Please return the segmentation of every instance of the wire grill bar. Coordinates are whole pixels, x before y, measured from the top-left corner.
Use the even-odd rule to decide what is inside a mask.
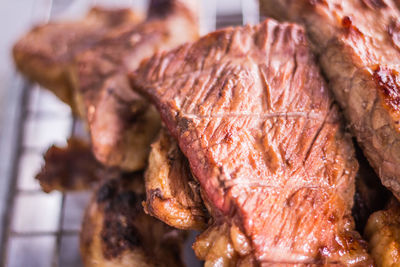
[[[83,210],[90,196],[89,192],[64,194],[56,193],[47,194],[43,193],[34,178],[42,163],[41,154],[53,143],[64,144],[69,136],[81,136],[79,121],[73,118],[69,108],[58,100],[49,92],[26,82],[19,88],[22,92],[21,115],[18,122],[18,134],[15,152],[14,166],[11,175],[11,185],[9,191],[8,204],[2,242],[0,267],[65,267],[70,266],[77,267],[81,266],[78,248],[78,240],[80,224]],[[202,34],[222,27],[247,23],[256,24],[259,20],[257,0],[227,0],[223,1],[203,0],[201,4],[202,12],[200,16],[200,22]],[[44,22],[74,10],[83,10],[82,6],[88,7],[92,4],[105,4],[107,0],[86,0],[82,1],[52,0],[36,0],[32,16],[37,16],[38,13],[42,14],[40,19]],[[120,2],[126,5],[142,8],[146,5],[147,0],[125,0],[109,1],[114,4]],[[196,262],[190,266],[201,266]]]

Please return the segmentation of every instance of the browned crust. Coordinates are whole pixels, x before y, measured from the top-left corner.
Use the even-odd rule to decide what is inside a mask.
[[[181,229],[188,229],[203,230],[206,226],[209,219],[209,216],[200,197],[199,186],[194,180],[191,174],[187,160],[179,149],[175,141],[169,135],[164,128],[162,129],[157,139],[151,146],[151,150],[149,158],[149,162],[145,176],[147,197],[144,204],[146,212],[171,226]]]
[[[81,252],[85,266],[94,266],[98,267],[105,266],[119,266],[123,267],[134,266],[183,266],[181,259],[181,248],[185,236],[184,232],[171,228],[144,213],[141,204],[144,199],[143,174],[137,173],[135,174],[124,174],[117,178],[104,182],[95,193],[86,210],[81,233]]]
[[[337,100],[343,109],[351,130],[356,137],[366,156],[385,186],[400,199],[400,140],[399,79],[398,75],[400,68],[398,63],[400,59],[398,18],[400,13],[393,0],[367,1],[363,0],[345,1],[328,0],[320,1],[296,0],[260,0],[262,13],[279,19],[296,21],[302,23],[306,26],[309,38],[313,44],[316,52],[320,55],[321,66],[328,80]]]
[[[368,220],[365,230],[365,236],[369,243],[369,249],[371,254],[374,259],[376,264],[378,267],[397,266],[400,261],[400,205],[396,199],[393,199],[386,209],[384,210],[373,213]]]
[[[109,176],[115,171],[108,169],[101,165],[94,157],[89,144],[85,141],[75,138],[68,139],[66,147],[59,147],[54,145],[49,148],[44,155],[44,164],[41,170],[35,177],[40,183],[41,187],[44,192],[50,192],[54,190],[63,192],[66,191],[74,191],[91,189],[95,183],[96,184],[103,180],[106,175]]]

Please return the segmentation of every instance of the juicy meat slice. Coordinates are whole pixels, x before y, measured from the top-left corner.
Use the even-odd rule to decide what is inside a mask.
[[[141,97],[130,89],[126,73],[135,69],[143,58],[150,56],[157,51],[174,47],[187,41],[195,40],[198,36],[196,15],[185,4],[191,0],[153,0],[150,8],[148,20],[138,25],[121,28],[110,33],[100,42],[92,48],[79,55],[71,71],[72,80],[77,92],[76,99],[80,112],[87,118],[95,155],[98,160],[108,166],[117,166],[125,170],[135,170],[144,168],[148,157],[149,147],[159,130],[160,124],[157,112]]]
[[[144,213],[141,203],[145,198],[145,193],[142,173],[122,174],[117,178],[106,181],[95,192],[87,208],[84,218],[81,234],[81,253],[85,267],[98,266],[119,266],[123,267],[138,266],[183,266],[181,259],[182,244],[186,236],[184,232],[170,227]]]
[[[351,213],[354,191],[354,178],[357,166],[351,141],[342,129],[337,107],[333,102],[311,54],[302,28],[293,24],[279,24],[272,20],[267,20],[259,25],[231,28],[212,33],[191,44],[187,44],[166,53],[160,53],[145,61],[130,77],[133,88],[148,96],[160,112],[163,121],[189,162],[191,170],[201,187],[202,197],[214,221],[213,228],[219,229],[224,226],[237,229],[241,240],[247,238],[251,249],[237,251],[233,245],[227,253],[237,253],[240,262],[252,257],[256,264],[341,264],[345,265],[368,264],[370,260],[354,227]]]
[[[385,186],[390,189],[400,199],[400,64],[400,23],[398,19],[400,15],[392,0],[351,0],[347,1],[335,0],[314,1],[304,0],[260,0],[265,14],[281,19],[286,19],[303,23],[306,27],[310,39],[319,54],[321,66],[338,101],[343,109],[348,122],[353,133],[356,137],[366,156]]]
[[[187,160],[180,150],[176,142],[168,133],[165,129],[162,129],[156,141],[151,145],[151,149],[148,166],[145,175],[146,197],[146,201],[144,205],[146,213],[156,217],[171,226],[182,229],[190,229],[201,230],[205,228],[207,224],[209,216],[205,208],[201,198],[198,183],[193,180]]]
[[[127,24],[132,25],[137,24],[140,20],[140,16],[129,9],[109,9],[98,7],[92,7],[84,18],[78,21],[62,22],[52,22],[35,27],[18,41],[13,48],[13,54],[16,65],[19,70],[30,79],[37,82],[50,90],[63,101],[70,105],[76,113],[76,108],[74,104],[73,89],[69,80],[68,73],[68,68],[77,54],[91,47],[103,37],[109,31]]]
[[[44,155],[44,164],[40,172],[36,175],[36,179],[39,180],[42,190],[47,193],[56,190],[64,192],[65,191],[73,191],[91,189],[95,183],[96,184],[103,180],[105,175],[109,176],[117,171],[106,168],[95,159],[91,150],[89,143],[80,139],[73,138],[69,139],[66,147],[58,147],[54,145],[48,149]]]
[[[376,212],[371,215],[366,226],[365,233],[366,238],[369,242],[369,248],[372,256],[375,262],[378,267],[394,266],[398,266],[400,259],[400,204],[396,199],[392,199],[387,208],[387,209]]]

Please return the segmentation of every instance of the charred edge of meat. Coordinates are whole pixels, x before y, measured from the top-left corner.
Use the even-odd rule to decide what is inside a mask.
[[[376,9],[385,8],[387,7],[387,4],[382,0],[362,0],[362,3],[366,6],[372,9]]]
[[[105,203],[104,210],[104,215],[103,228],[101,232],[101,236],[104,245],[103,250],[104,258],[109,259],[115,258],[117,257],[126,250],[132,249],[141,245],[142,243],[140,233],[132,223],[135,219],[135,217],[142,211],[141,203],[145,198],[145,194],[137,194],[132,191],[124,190],[116,179],[114,179],[101,186],[98,192],[97,199],[98,204]],[[124,177],[122,179],[128,180],[130,177]]]
[[[198,21],[197,20],[197,11],[193,9],[196,7],[196,0],[151,0],[148,11],[148,19],[157,18],[162,18],[166,17],[175,12],[179,10],[188,17],[187,18],[194,22]]]
[[[148,16],[149,18],[154,17],[162,17],[167,15],[172,11],[174,4],[175,1],[176,3],[176,0],[151,0],[150,3],[149,7]]]
[[[380,91],[382,96],[383,96],[385,105],[392,110],[397,112],[400,111],[400,75],[396,70],[388,68],[378,66],[378,68],[374,71],[373,76],[376,82],[379,86]],[[400,125],[400,120],[396,122]]]
[[[94,157],[91,151],[90,145],[81,139],[72,138],[67,141],[67,147],[61,147],[53,146],[48,149],[44,155],[44,159],[45,163],[40,171],[35,177],[40,183],[42,190],[47,193],[54,190],[65,191],[82,190],[90,188],[95,183],[103,179],[107,172],[109,177],[114,172],[111,170],[106,170]]]

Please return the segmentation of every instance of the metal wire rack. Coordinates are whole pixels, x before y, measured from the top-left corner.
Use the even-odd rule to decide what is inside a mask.
[[[42,154],[51,144],[66,145],[66,139],[71,136],[81,136],[85,131],[79,121],[74,119],[68,106],[59,101],[54,95],[36,85],[28,83],[15,74],[15,81],[11,89],[15,91],[14,102],[8,104],[14,106],[15,112],[8,119],[13,121],[14,131],[9,130],[8,152],[0,151],[0,155],[7,153],[12,162],[7,175],[3,178],[8,180],[7,198],[4,204],[5,210],[0,248],[1,255],[0,267],[77,267],[82,266],[79,253],[79,233],[83,212],[90,196],[89,192],[73,192],[64,194],[57,192],[48,194],[41,192],[38,182],[33,178],[43,163]],[[259,22],[257,0],[226,0],[222,1],[204,0],[201,3],[200,25],[203,34],[215,29],[231,25],[252,24]],[[68,18],[82,15],[90,5],[96,4],[132,6],[143,10],[147,5],[147,0],[125,0],[94,1],[86,0],[32,0],[28,8],[30,8],[31,24],[37,22],[43,22],[53,19]],[[187,245],[185,252],[185,259],[192,266],[200,266],[199,262],[193,261],[193,254],[190,249],[192,239]]]

